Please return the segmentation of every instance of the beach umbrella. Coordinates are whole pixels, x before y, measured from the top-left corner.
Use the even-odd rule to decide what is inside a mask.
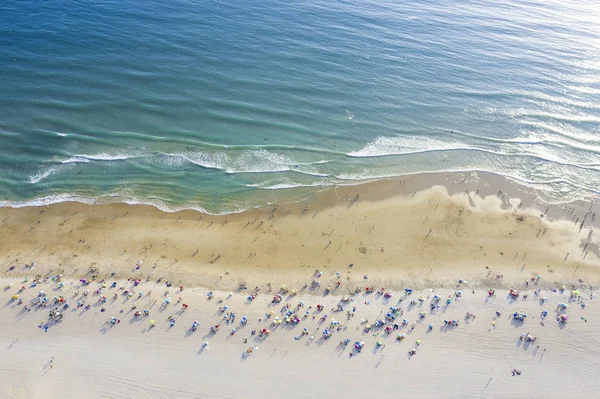
[[[433,325],[430,324],[428,327],[430,330],[433,329]]]
[[[152,327],[155,323],[154,320],[150,320],[149,322]]]

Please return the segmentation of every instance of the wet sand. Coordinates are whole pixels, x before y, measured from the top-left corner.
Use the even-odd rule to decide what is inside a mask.
[[[79,276],[93,269],[98,276],[163,278],[192,285],[230,290],[244,281],[253,286],[289,284],[299,290],[305,283],[305,274],[316,270],[349,270],[344,289],[362,287],[365,274],[375,284],[395,288],[440,286],[464,277],[479,286],[502,286],[522,284],[527,278],[541,274],[560,285],[581,279],[595,285],[600,279],[600,253],[595,228],[598,221],[591,216],[599,207],[597,203],[584,203],[561,207],[540,205],[529,193],[521,191],[519,198],[505,193],[519,194],[506,180],[503,185],[487,176],[476,176],[447,175],[446,185],[417,190],[429,182],[426,177],[412,176],[410,180],[387,180],[364,185],[341,187],[323,192],[309,202],[289,206],[272,206],[236,214],[212,216],[193,211],[163,212],[153,207],[121,204],[95,205],[64,203],[41,208],[0,208],[0,250],[3,268],[17,267],[5,276],[21,276],[62,272],[66,276]],[[23,269],[23,264],[35,262],[35,271]],[[133,268],[139,259],[145,263],[139,271]]]

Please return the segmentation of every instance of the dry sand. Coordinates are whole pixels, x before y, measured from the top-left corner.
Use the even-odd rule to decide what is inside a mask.
[[[0,208],[0,252],[3,265],[1,285],[15,284],[2,294],[7,306],[0,308],[0,342],[7,350],[0,358],[0,397],[157,397],[221,398],[266,397],[364,397],[370,394],[386,397],[503,397],[516,394],[534,398],[565,397],[593,397],[600,384],[593,374],[600,360],[596,301],[589,300],[585,310],[575,303],[568,311],[571,319],[565,327],[554,321],[556,303],[566,301],[565,295],[550,291],[563,285],[581,289],[587,300],[600,281],[600,254],[596,236],[598,204],[592,201],[548,207],[536,200],[535,195],[493,175],[453,174],[432,176],[420,175],[325,191],[300,204],[272,206],[237,214],[213,216],[189,210],[169,213],[147,206],[66,203],[37,208]],[[270,299],[283,283],[301,294],[289,301],[294,307],[301,298],[308,306],[323,302],[329,310],[344,295],[352,295],[358,314],[328,341],[318,340],[322,328],[310,317],[295,327],[281,326],[245,362],[240,356],[253,341],[248,331],[266,325],[258,321],[269,308]],[[396,302],[405,286],[424,290],[422,295],[452,295],[460,278],[470,281],[464,296],[441,313],[427,316],[403,343],[386,337],[383,352],[373,350],[378,337],[363,333],[360,318],[374,319]],[[89,296],[90,311],[75,308],[78,278],[110,281],[139,278],[157,301],[151,311],[157,327],[148,331],[148,319],[136,320],[122,295],[101,314],[97,296]],[[260,289],[260,296],[250,305],[244,304],[247,292],[236,293],[227,303],[238,316],[248,315],[251,323],[230,338],[225,328],[214,337],[202,338],[219,318],[217,300],[207,302],[205,292],[213,289],[221,298],[241,284]],[[48,308],[24,313],[23,308],[43,288],[51,298],[64,294],[71,306],[63,322],[45,333],[36,326],[47,317]],[[190,307],[170,330],[166,318],[180,309],[178,305],[159,313],[166,280],[186,287],[181,295],[170,289],[174,302],[179,295]],[[66,286],[54,293],[57,284],[25,289],[21,306],[9,299],[22,284],[61,273]],[[529,289],[530,299],[510,304],[504,291],[488,302],[485,292],[489,287]],[[364,353],[350,358],[347,350],[337,350],[338,341],[346,338],[365,341]],[[551,302],[541,307],[524,281],[541,275],[540,287]],[[364,286],[385,287],[395,293],[389,304],[364,294]],[[532,313],[522,327],[510,321],[507,314],[520,309]],[[531,332],[547,352],[520,343],[520,332]],[[304,326],[315,332],[315,342],[293,340]],[[320,289],[309,290],[315,269],[323,271]],[[462,320],[458,329],[442,329],[444,317]],[[406,301],[401,305],[410,324],[417,319],[418,309],[408,310]],[[407,352],[417,338],[423,341],[417,355],[409,359]],[[103,324],[113,315],[123,320],[110,330]],[[545,327],[538,323],[542,307],[550,311]],[[186,333],[194,319],[202,324],[195,334]],[[490,326],[496,310],[503,312],[494,330]],[[463,317],[468,310],[478,316],[467,324]],[[336,287],[338,280],[341,286],[324,298],[324,287]],[[510,369],[522,369],[522,376],[512,377]],[[210,350],[201,351],[201,343],[210,340]],[[144,297],[136,306],[151,307]],[[435,328],[428,334],[425,327],[431,322]],[[35,261],[35,269],[23,266]]]
[[[467,287],[462,288],[464,297],[419,320],[418,311],[428,310],[433,294],[445,297],[454,293],[451,288],[413,293],[412,299],[422,295],[430,298],[410,308],[408,298],[400,304],[408,325],[389,335],[377,329],[365,334],[360,319],[366,318],[372,323],[405,295],[397,293],[388,301],[375,294],[358,294],[346,309],[356,308],[356,316],[347,322],[343,313],[331,313],[341,297],[308,295],[284,300],[294,307],[302,300],[314,312],[317,302],[327,307],[314,321],[310,316],[294,328],[285,324],[275,329],[266,321],[258,322],[271,309],[277,316],[282,305],[271,305],[269,295],[260,296],[251,304],[245,303],[245,294],[239,292],[219,305],[216,298],[208,302],[205,289],[185,289],[181,295],[191,308],[179,315],[180,305],[173,304],[163,311],[159,310],[164,286],[150,283],[135,290],[152,291],[158,303],[152,307],[150,299],[111,300],[115,289],[105,291],[110,298],[103,314],[95,296],[87,300],[93,306],[87,311],[75,308],[76,298],[70,299],[78,288],[68,280],[64,288],[56,292],[51,290],[56,284],[42,286],[51,296],[64,295],[71,304],[63,322],[44,333],[37,325],[47,318],[48,308],[26,312],[14,302],[0,309],[0,345],[2,349],[0,390],[6,398],[88,397],[111,398],[227,398],[272,397],[312,398],[329,397],[363,398],[376,393],[377,397],[462,398],[503,398],[516,394],[531,398],[592,398],[600,388],[600,382],[596,375],[600,360],[600,314],[597,301],[585,299],[585,310],[573,301],[568,311],[570,321],[564,326],[555,320],[556,303],[569,301],[568,294],[541,291],[550,302],[543,306],[531,294],[527,300],[508,301],[505,290],[490,300],[482,289],[473,294]],[[346,331],[334,331],[328,342],[321,339],[321,332],[332,318],[345,322]],[[237,315],[236,323],[226,325],[217,309],[225,303]],[[269,327],[274,331],[265,341],[251,335],[251,330]],[[134,318],[131,304],[151,309],[150,317]],[[519,309],[531,314],[523,324],[513,321],[509,315]],[[351,344],[361,339],[365,344],[362,353],[349,357]],[[519,340],[521,333],[529,333],[539,339],[532,345]],[[459,327],[445,329],[443,319],[459,319]],[[316,337],[311,343],[307,335],[297,341],[304,326]],[[37,287],[24,293],[25,303],[37,295]],[[209,332],[209,326],[220,322],[222,327],[213,337]],[[255,345],[259,348],[248,358],[241,357],[247,348]],[[418,340],[422,341],[414,357],[406,353]],[[122,322],[110,328],[106,323],[114,315]],[[540,323],[540,311],[549,310],[544,327]],[[188,331],[195,319],[201,324],[195,334]],[[171,329],[166,319],[170,314],[176,317],[176,324]],[[339,342],[348,338],[353,341],[347,348],[341,348]],[[241,328],[239,321],[245,314],[250,324]],[[401,343],[395,339],[398,331],[407,335]],[[466,311],[475,313],[476,319],[465,320]],[[328,314],[327,322],[319,325],[319,316]],[[521,376],[512,376],[511,369],[521,370]],[[156,326],[149,330],[149,319],[155,319]],[[227,294],[218,292],[215,296],[226,299]],[[211,342],[208,349],[201,348],[205,341]],[[237,329],[236,335],[230,336],[232,326]],[[410,325],[416,321],[416,328],[410,333]],[[376,348],[379,339],[386,347]],[[179,295],[171,288],[174,299]],[[99,286],[92,283],[91,292]],[[430,322],[435,327],[428,333]]]

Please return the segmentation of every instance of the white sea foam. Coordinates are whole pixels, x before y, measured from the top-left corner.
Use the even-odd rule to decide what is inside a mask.
[[[254,173],[295,172],[320,177],[325,177],[329,175],[318,170],[319,165],[324,165],[330,161],[325,160],[321,160],[314,162],[296,162],[288,156],[280,153],[275,153],[262,149],[228,153],[222,152],[203,152],[193,151],[181,153],[166,153],[162,155],[167,157],[167,164],[170,166],[179,166],[179,162],[186,161],[205,168],[222,170],[229,174]]]
[[[0,201],[0,207],[8,207],[17,208],[30,207],[47,206],[53,204],[65,202],[77,202],[89,204],[93,204],[95,200],[76,195],[74,194],[65,193],[61,194],[46,196],[34,199],[27,201]]]
[[[34,184],[35,184],[45,179],[51,175],[57,172],[59,168],[56,166],[52,166],[44,171],[29,177],[29,183]]]
[[[75,155],[70,158],[66,160],[61,161],[62,164],[77,163],[87,163],[93,161],[114,161],[125,160],[139,157],[139,154],[113,154],[99,153],[101,154],[89,155]]]
[[[314,183],[310,184],[296,183],[290,182],[288,183],[282,183],[267,185],[269,184],[248,184],[247,187],[258,188],[264,190],[279,190],[299,188],[323,187],[329,186],[331,184],[323,183]]]
[[[393,155],[405,155],[426,152],[449,150],[465,150],[478,149],[475,147],[458,142],[448,142],[425,136],[395,136],[393,137],[378,137],[373,141],[360,150],[346,154],[351,157],[373,157]]]
[[[27,207],[38,207],[67,202],[76,202],[89,205],[96,204],[122,203],[130,205],[145,205],[152,206],[164,212],[177,212],[183,210],[194,210],[211,215],[220,215],[237,213],[242,212],[248,208],[241,209],[229,212],[212,213],[197,204],[170,205],[159,199],[141,199],[130,197],[122,196],[118,194],[110,194],[95,198],[68,193],[60,194],[41,197],[26,201],[0,201],[0,207],[22,208]]]

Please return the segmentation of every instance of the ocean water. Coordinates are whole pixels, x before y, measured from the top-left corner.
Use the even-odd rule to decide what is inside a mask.
[[[544,201],[561,202],[596,194],[600,191],[600,3],[592,0],[472,0],[452,1],[226,0],[143,2],[128,0],[31,2],[3,0],[0,9],[0,205],[42,204],[73,199],[90,202],[96,199],[151,203],[167,208],[196,207],[218,214],[260,205],[280,192],[302,195],[314,188],[419,172],[446,171],[492,171],[538,188]]]

